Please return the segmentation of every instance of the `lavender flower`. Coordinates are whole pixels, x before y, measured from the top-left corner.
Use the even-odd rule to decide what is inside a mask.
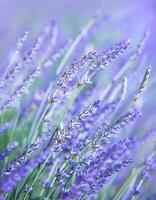
[[[156,155],[154,154],[152,155],[151,155],[145,160],[143,164],[144,166],[142,170],[141,171],[140,176],[138,176],[138,178],[135,183],[130,195],[132,199],[136,199],[134,198],[142,194],[143,192],[144,183],[147,182],[149,182],[149,180],[152,176],[152,172],[156,172]]]
[[[84,65],[89,63],[94,59],[96,58],[96,52],[95,51],[91,52],[90,52],[79,60],[79,61],[73,63],[70,69],[69,67],[66,72],[65,71],[57,82],[57,85],[61,87],[65,87],[65,84],[70,81],[72,81],[72,80],[76,75],[76,74]]]
[[[7,156],[14,150],[17,148],[18,144],[18,142],[16,141],[13,142],[7,145],[6,149],[0,152],[0,160],[2,160]]]
[[[138,110],[134,109],[134,110],[128,112],[124,114],[117,120],[116,121],[112,126],[108,127],[108,131],[107,131],[109,135],[109,131],[111,133],[115,132],[114,133],[119,131],[121,128],[125,127],[128,123],[132,122],[137,119],[140,115],[140,112]]]
[[[93,132],[90,132],[84,140],[79,144],[79,148],[84,148],[85,146],[92,145],[96,148],[96,145],[98,149],[101,145],[102,144],[109,143],[111,142],[113,138],[115,138],[117,133],[123,128],[127,126],[128,124],[132,122],[138,118],[140,114],[138,111],[134,110],[135,111],[130,111],[125,114],[124,114],[115,122],[111,125],[110,126],[107,122],[105,123],[104,123]]]
[[[105,183],[117,172],[119,172],[124,168],[128,166],[129,164],[133,162],[130,158],[129,160],[124,160],[123,162],[115,164],[114,166],[109,166],[108,164],[107,168],[103,167],[102,168],[99,164],[98,167],[99,168],[93,168],[90,165],[86,172],[83,173],[83,175],[79,175],[78,181],[77,185],[74,185],[69,188],[68,192],[69,193],[65,192],[65,197],[63,192],[62,197],[66,199],[69,199],[69,197],[75,199],[84,197],[89,196],[89,197],[93,197],[96,192],[100,190]]]
[[[58,78],[57,85],[62,89],[61,91],[57,90],[55,95],[49,96],[49,102],[52,103],[59,101],[60,101],[64,98],[68,91],[72,88],[77,84],[85,84],[90,83],[90,79],[95,75],[96,71],[101,69],[105,66],[107,65],[120,55],[126,51],[129,47],[130,46],[130,42],[129,40],[125,40],[115,45],[117,46],[113,47],[115,48],[111,48],[102,53],[98,55],[97,56],[96,52],[90,52],[78,61],[72,64],[70,68],[67,69],[59,79]],[[74,81],[73,80],[80,69],[84,65],[86,64],[90,65],[89,70],[78,80],[77,76],[75,81]],[[75,82],[73,84],[72,81]]]
[[[147,68],[147,69],[144,76],[142,83],[141,83],[139,88],[134,98],[134,102],[137,101],[138,97],[141,95],[145,88],[149,79],[150,74],[151,72],[151,68]]]
[[[28,37],[29,33],[28,31],[25,31],[21,37],[19,39],[17,43],[17,50],[19,51],[21,49]]]
[[[23,93],[27,92],[28,89],[32,82],[41,75],[42,69],[41,65],[40,67],[39,65],[37,68],[33,70],[31,74],[30,74],[24,79],[22,84],[17,88],[13,95],[9,97],[9,98],[3,105],[0,109],[0,113],[2,113],[4,112],[9,108],[15,105],[16,101],[21,97]],[[53,55],[52,60],[54,60],[53,63],[57,61],[62,54],[63,54],[65,49],[66,49],[68,45],[67,43],[67,46],[61,47],[58,51],[58,52]],[[14,76],[16,72],[14,70],[13,73],[10,73],[14,75],[12,76],[11,74],[11,76],[7,78],[9,82],[13,80],[12,79]],[[21,65],[21,63],[18,63],[16,67],[13,69],[19,71],[19,65]],[[42,67],[45,68],[48,66],[48,63],[44,63],[46,64]],[[57,54],[57,58],[56,60],[56,56]]]
[[[10,123],[7,122],[3,123],[0,127],[0,135],[4,134],[5,131],[9,128],[10,128]]]
[[[140,41],[139,44],[138,44],[136,49],[132,54],[130,58],[131,60],[135,60],[138,56],[139,55],[141,55],[142,54],[147,40],[150,34],[149,30],[148,32],[147,30],[143,35],[143,36]]]
[[[17,170],[14,171],[8,175],[6,175],[0,183],[0,189],[4,192],[10,192],[22,178],[26,176],[36,167],[40,164],[44,162],[51,153],[52,149],[53,148],[49,147],[44,150],[38,155],[35,156],[35,158],[31,158],[27,160],[27,161],[22,164],[18,166]]]
[[[94,61],[91,67],[94,70],[100,69],[107,65],[119,56],[123,54],[131,45],[130,40],[124,40],[116,44],[114,48],[111,48],[103,52],[97,56],[97,60]]]
[[[5,166],[5,168],[0,170],[1,174],[0,177],[3,178],[5,176],[10,174],[16,170],[25,162],[36,152],[34,151],[40,148],[43,149],[46,145],[48,141],[49,137],[50,136],[46,133],[43,133],[41,137],[36,138],[35,142],[31,144],[29,148],[25,148],[25,149],[22,154],[19,154],[18,156]],[[10,145],[9,146],[10,148]]]
[[[148,186],[152,191],[151,182],[147,181],[155,172],[156,166],[155,149],[151,150],[150,156],[146,156],[154,139],[147,135],[154,135],[155,130],[151,124],[155,124],[154,112],[153,85],[151,84],[149,90],[149,98],[140,98],[146,87],[150,77],[151,67],[147,68],[142,81],[135,92],[135,78],[139,79],[145,68],[149,54],[145,45],[150,32],[145,32],[136,48],[119,60],[117,59],[127,51],[131,45],[130,40],[122,40],[104,51],[100,51],[100,46],[112,44],[115,38],[123,38],[119,35],[131,35],[135,47],[132,29],[128,34],[123,32],[124,27],[122,20],[115,24],[111,23],[117,17],[104,16],[101,9],[74,38],[68,37],[64,30],[60,29],[58,24],[53,21],[41,31],[34,41],[26,42],[28,35],[27,31],[19,38],[8,59],[3,62],[5,67],[1,69],[0,90],[1,94],[0,103],[0,117],[1,123],[0,127],[1,141],[6,147],[0,151],[0,199],[54,199],[112,199],[116,200],[121,198],[126,199],[130,198],[134,199],[141,196],[140,190]],[[121,27],[117,35],[113,33],[116,27]],[[92,28],[96,28],[97,35],[91,35]],[[109,29],[102,30],[103,20]],[[101,30],[104,37],[104,44],[101,38]],[[145,130],[150,130],[149,134],[144,134]],[[156,77],[151,77],[153,84]],[[143,117],[137,121],[142,112]],[[117,61],[114,67],[112,62]],[[142,157],[146,158],[143,164]],[[107,66],[112,64],[112,68]],[[19,141],[20,145],[15,140]]]

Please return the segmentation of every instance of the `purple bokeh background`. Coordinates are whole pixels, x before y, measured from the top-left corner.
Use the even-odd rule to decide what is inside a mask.
[[[1,50],[0,55],[1,62],[7,54],[8,50],[14,46],[15,42],[24,30],[29,29],[31,36],[35,36],[51,19],[55,19],[63,30],[71,37],[75,37],[80,29],[84,26],[95,13],[95,12],[99,7],[103,7],[103,12],[110,20],[110,24],[114,24],[109,30],[109,24],[103,27],[104,31],[110,32],[110,37],[116,35],[120,32],[120,38],[131,38],[133,43],[139,40],[143,31],[147,30],[151,31],[150,39],[147,47],[149,56],[149,60],[152,65],[156,64],[155,63],[155,59],[152,55],[156,50],[156,38],[155,34],[156,28],[156,0],[114,0],[56,0],[29,0],[25,1],[17,0],[0,0],[0,32],[1,42],[0,46]],[[104,42],[107,38],[103,37],[102,39]]]
[[[78,28],[82,25],[86,23],[88,20],[95,12],[99,7],[103,7],[104,14],[107,14],[116,19],[126,17],[125,21],[128,16],[135,22],[135,26],[139,27],[142,23],[147,23],[147,26],[154,28],[155,24],[156,2],[155,0],[120,0],[74,0],[76,1],[70,0],[56,0],[58,1],[52,0],[29,0],[25,1],[17,0],[0,0],[0,25],[1,27],[0,32],[3,37],[7,35],[15,35],[16,32],[20,31],[22,27],[30,27],[34,30],[40,30],[41,27],[47,23],[50,19],[55,18],[61,23],[68,23],[68,29],[70,28],[73,33],[73,29]]]
[[[131,39],[134,46],[137,44],[145,30],[150,30],[151,33],[146,48],[148,59],[148,63],[152,65],[156,65],[154,53],[156,50],[156,36],[155,32],[156,22],[156,0],[132,0],[128,1],[122,0],[79,0],[75,1],[71,0],[43,0],[31,0],[24,1],[18,0],[0,0],[0,35],[1,41],[0,45],[1,49],[0,56],[0,62],[3,66],[3,62],[8,54],[8,52],[15,44],[18,38],[23,32],[25,30],[30,30],[30,37],[35,37],[42,29],[51,19],[55,19],[59,25],[61,29],[65,32],[68,37],[75,38],[81,28],[85,26],[98,9],[99,8],[103,8],[103,15],[107,16],[110,22],[106,24],[103,22],[101,22],[103,29],[103,34],[96,37],[103,42],[107,42],[107,40],[111,40],[113,37],[113,42],[119,40],[127,38]]]

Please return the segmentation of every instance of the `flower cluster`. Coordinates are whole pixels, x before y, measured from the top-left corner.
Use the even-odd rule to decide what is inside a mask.
[[[155,173],[156,163],[155,148],[151,148],[156,128],[152,126],[155,122],[150,115],[154,112],[148,109],[149,97],[145,98],[146,93],[145,88],[150,91],[153,83],[150,79],[151,67],[146,67],[144,59],[147,39],[149,35],[148,31],[144,33],[138,45],[131,43],[129,39],[119,41],[113,46],[114,41],[110,40],[110,48],[101,51],[99,46],[93,44],[91,38],[96,36],[90,31],[96,26],[96,33],[100,29],[96,25],[101,22],[101,12],[91,19],[87,26],[82,29],[76,38],[69,38],[62,32],[57,23],[52,22],[46,26],[36,39],[26,45],[30,33],[24,32],[17,42],[7,66],[1,71],[0,88],[1,95],[0,102],[0,140],[1,144],[0,157],[0,200],[21,199],[25,200],[32,199],[49,199],[56,200],[60,199],[67,200],[73,199],[77,200],[88,199],[112,199],[134,199],[141,194],[140,190],[150,183],[147,178]],[[144,153],[145,144],[148,148]],[[149,125],[153,127],[147,131]],[[26,110],[26,114],[20,110]],[[115,64],[112,69],[113,60]],[[111,193],[109,187],[113,188]]]

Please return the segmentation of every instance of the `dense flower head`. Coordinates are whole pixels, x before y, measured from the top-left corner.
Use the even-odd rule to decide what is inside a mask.
[[[115,164],[114,166],[109,166],[108,164],[107,168],[103,169],[100,170],[100,169],[89,172],[88,172],[81,177],[81,179],[79,176],[79,184],[71,187],[68,192],[68,195],[66,192],[66,196],[65,199],[69,199],[69,197],[74,199],[81,198],[86,198],[86,196],[94,196],[95,193],[99,190],[100,190],[104,183],[110,179],[110,177],[114,175],[114,173],[118,172],[124,168],[128,166],[127,165],[133,162],[130,158],[129,160],[124,160],[123,162]],[[64,198],[64,194],[63,192],[63,196]]]

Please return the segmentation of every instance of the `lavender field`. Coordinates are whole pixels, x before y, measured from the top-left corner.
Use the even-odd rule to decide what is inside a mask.
[[[156,0],[151,0],[116,0],[65,0],[26,1],[14,0],[0,0],[0,7],[0,95],[0,200],[156,200],[156,88]]]

